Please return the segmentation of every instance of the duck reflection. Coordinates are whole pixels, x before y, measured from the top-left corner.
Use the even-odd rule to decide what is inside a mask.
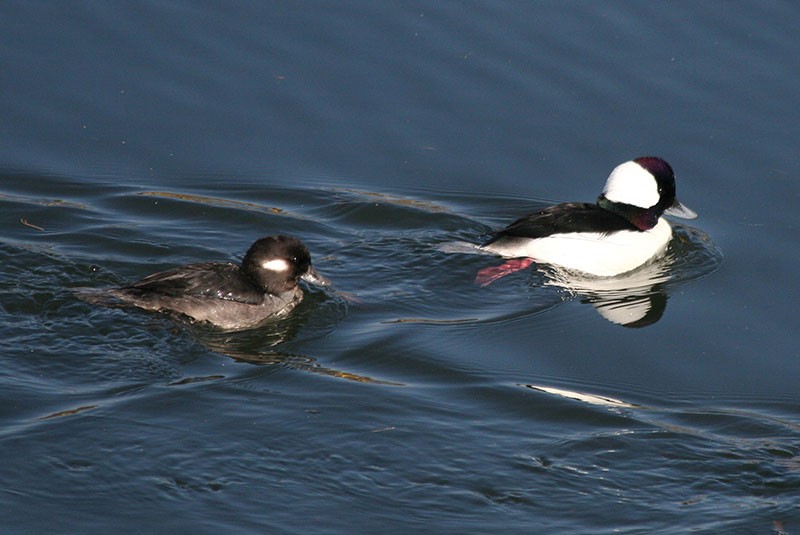
[[[550,269],[544,272],[545,284],[558,287],[592,305],[602,317],[616,324],[633,328],[651,325],[659,321],[665,312],[669,294],[677,284],[705,276],[719,269],[723,260],[723,254],[704,231],[686,225],[674,225],[673,237],[665,254],[634,271],[614,277],[596,278],[557,269]]]
[[[723,260],[723,254],[704,231],[684,225],[674,225],[672,239],[665,253],[633,271],[610,277],[599,277],[544,264],[538,264],[531,258],[508,259],[501,265],[482,269],[477,272],[474,282],[481,287],[489,286],[499,279],[515,272],[533,267],[536,273],[533,284],[557,287],[569,295],[593,306],[602,317],[615,324],[633,328],[648,326],[658,322],[665,313],[669,292],[678,284],[703,277],[719,269]],[[483,254],[474,245],[459,241],[442,244],[437,248],[444,253]]]
[[[279,366],[357,382],[395,386],[402,386],[402,384],[374,378],[323,366],[314,357],[280,350],[278,348],[295,337],[300,327],[304,322],[285,319],[263,324],[259,328],[245,331],[222,331],[201,325],[188,325],[197,340],[210,351],[237,361],[257,365],[268,365]],[[186,383],[186,378],[180,383]]]
[[[579,297],[581,302],[591,304],[601,316],[612,323],[632,328],[638,328],[652,325],[661,319],[665,311],[668,298],[666,283],[671,277],[668,271],[669,263],[668,258],[662,258],[657,261],[628,274],[610,278],[593,278],[557,269],[544,271],[545,285],[561,288],[575,297]]]
[[[633,328],[651,325],[660,320],[664,313],[668,297],[665,284],[673,277],[670,273],[674,257],[668,253],[648,264],[628,273],[611,277],[598,277],[543,264],[537,264],[532,258],[508,259],[501,265],[479,270],[474,280],[475,284],[485,288],[502,277],[534,266],[537,275],[535,284],[557,287],[567,292],[572,297],[580,298],[581,302],[591,304],[602,317],[615,324]],[[475,248],[462,242],[451,242],[439,248],[444,252],[475,253]]]

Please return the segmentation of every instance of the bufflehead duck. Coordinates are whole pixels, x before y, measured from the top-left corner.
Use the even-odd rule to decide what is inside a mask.
[[[584,203],[566,203],[546,208],[517,220],[498,232],[478,249],[504,257],[522,259],[508,262],[502,266],[481,271],[476,280],[484,285],[511,272],[527,267],[534,262],[550,264],[592,275],[607,277],[629,272],[664,252],[672,234],[670,224],[660,216],[664,214],[690,219],[698,216],[676,200],[674,172],[667,162],[657,157],[640,157],[617,166],[610,174],[596,204]]]
[[[254,327],[273,317],[286,315],[302,300],[303,292],[298,286],[299,279],[322,286],[329,285],[329,281],[318,273],[312,265],[309,251],[298,239],[279,235],[259,239],[249,248],[240,266],[231,263],[211,262],[192,264],[153,274],[127,286],[98,291],[83,291],[78,294],[87,301],[108,306],[134,306],[145,310],[182,315],[195,322],[206,322],[226,330],[239,330]]]

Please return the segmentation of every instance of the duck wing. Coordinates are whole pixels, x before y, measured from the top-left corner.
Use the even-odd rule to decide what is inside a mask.
[[[520,237],[533,239],[544,238],[557,233],[581,233],[585,232],[602,233],[608,233],[621,230],[638,230],[635,226],[624,218],[601,208],[597,204],[583,203],[565,203],[545,208],[523,217],[515,221],[503,229],[495,233],[487,245],[502,237]]]
[[[230,263],[209,262],[188,265],[153,274],[142,279],[122,289],[128,292],[143,296],[155,294],[172,298],[189,297],[203,297],[226,300],[255,305],[261,304],[265,292],[256,286],[250,278],[243,274],[237,265]]]

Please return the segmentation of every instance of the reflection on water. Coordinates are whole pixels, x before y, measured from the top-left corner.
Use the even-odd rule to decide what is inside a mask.
[[[648,288],[621,288],[610,290],[604,288],[603,290],[571,287],[569,291],[576,291],[584,294],[585,301],[591,304],[603,318],[613,323],[628,327],[642,327],[652,325],[661,319],[666,308],[667,294],[659,284]]]
[[[257,203],[247,202],[210,196],[180,193],[160,191],[143,191],[138,195],[163,198],[220,207],[284,215],[288,215],[285,210],[275,207],[262,205]]]
[[[512,260],[500,267],[501,275],[492,277],[487,283],[480,275],[487,269],[481,269],[475,283],[486,286],[511,272],[535,265],[537,274],[531,284],[560,288],[568,297],[579,298],[582,302],[592,305],[601,316],[612,323],[628,327],[644,327],[658,322],[665,312],[669,293],[675,285],[704,277],[718,269],[722,261],[721,251],[702,230],[682,225],[673,225],[673,237],[665,254],[634,271],[613,277],[596,277],[548,265],[537,265],[531,261],[511,266],[507,272],[503,270]],[[467,242],[449,242],[438,246],[439,250],[447,253],[488,254]]]
[[[261,365],[276,365],[294,369],[358,382],[392,386],[404,386],[400,383],[378,379],[328,367],[322,365],[313,357],[274,349],[279,345],[283,344],[295,336],[300,327],[299,322],[288,319],[275,321],[253,330],[233,332],[224,332],[203,326],[191,325],[189,327],[197,340],[210,350],[216,353],[233,359],[239,362]],[[181,379],[180,384],[207,379],[201,378]]]
[[[358,2],[348,10],[319,3],[244,2],[232,10],[206,3],[16,3],[0,17],[3,47],[0,207],[7,220],[0,243],[0,438],[3,524],[31,532],[105,533],[129,524],[141,531],[348,532],[405,533],[424,524],[430,532],[472,533],[545,531],[559,533],[797,532],[800,479],[796,329],[792,329],[794,270],[785,266],[796,246],[793,115],[798,73],[797,6],[775,2],[754,11],[742,3],[450,3]],[[592,176],[644,147],[657,147],[682,169],[681,198],[707,207],[699,224],[730,250],[730,269],[697,283],[720,266],[721,254],[693,228],[677,226],[668,256],[619,287],[561,277],[546,269],[528,269],[482,289],[471,280],[494,259],[433,251],[435,242],[472,239],[537,204],[597,194]],[[313,291],[287,318],[244,333],[220,333],[154,316],[89,306],[66,289],[113,286],[168,267],[240,254],[258,236],[281,232],[303,238],[322,272],[360,300]],[[654,329],[624,329],[599,317],[629,325],[659,320]]]
[[[593,405],[616,408],[634,408],[638,406],[618,399],[589,393],[570,390],[542,385],[525,384],[524,387],[534,390],[575,400],[584,402]]]
[[[559,269],[543,269],[546,279],[544,284],[562,288],[571,295],[580,297],[581,301],[592,305],[601,316],[612,323],[628,327],[644,327],[658,322],[664,314],[671,289],[677,284],[697,279],[716,271],[721,264],[722,254],[706,233],[696,228],[674,224],[674,235],[667,251],[664,255],[634,271],[615,277],[589,277]]]
[[[557,269],[547,271],[545,284],[560,287],[570,294],[581,298],[581,301],[592,305],[601,316],[610,322],[628,327],[642,327],[650,325],[660,320],[665,310],[668,297],[665,284],[671,277],[668,270],[669,264],[668,257],[661,257],[655,261],[633,272],[616,277],[606,278],[592,278]]]
[[[294,310],[287,317],[273,318],[255,328],[237,331],[226,331],[207,324],[188,321],[185,317],[177,315],[165,315],[190,333],[195,340],[214,353],[242,362],[259,365],[274,365],[357,382],[396,386],[403,384],[361,375],[320,365],[316,358],[276,348],[290,343],[302,331],[303,339],[308,340],[323,335],[332,329],[346,314],[347,306],[343,299],[326,299],[323,291],[307,290],[305,304]],[[175,386],[224,379],[223,375],[185,377],[169,384]]]
[[[76,415],[84,412],[90,410],[92,410],[98,407],[98,405],[87,405],[71,409],[63,410],[53,413],[37,418],[37,420],[46,420],[50,419]]]

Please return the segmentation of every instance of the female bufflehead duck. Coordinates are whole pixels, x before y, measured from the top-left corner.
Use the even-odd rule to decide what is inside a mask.
[[[546,208],[517,220],[496,234],[478,249],[508,258],[520,258],[524,260],[508,263],[501,267],[482,270],[477,279],[479,283],[486,284],[510,272],[527,267],[533,262],[546,263],[596,276],[615,276],[632,270],[664,252],[672,234],[670,224],[660,216],[667,214],[689,219],[697,217],[696,213],[679,203],[675,195],[675,181],[673,171],[667,162],[657,157],[640,157],[617,166],[610,174],[596,204],[584,203],[566,203]]]
[[[240,267],[232,263],[214,262],[192,264],[153,274],[127,286],[100,291],[80,292],[81,297],[92,303],[110,306],[134,306],[145,310],[176,314],[188,317],[191,321],[206,322],[226,330],[239,330],[257,326],[269,318],[287,314],[302,300],[303,292],[298,286],[299,279],[323,286],[331,284],[313,268],[308,248],[295,238],[284,236],[273,236],[260,239],[249,248]]]

